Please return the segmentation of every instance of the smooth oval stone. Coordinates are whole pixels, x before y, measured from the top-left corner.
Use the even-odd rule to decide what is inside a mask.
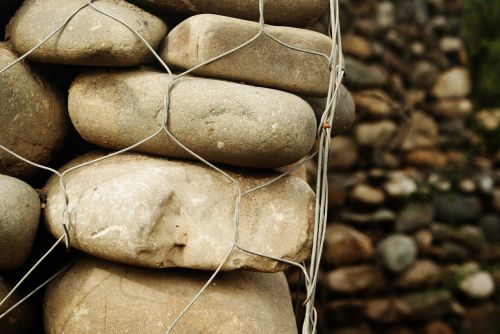
[[[344,85],[340,85],[337,96],[336,108],[333,120],[332,126],[331,136],[337,136],[349,130],[354,122],[355,118],[355,104],[351,95]],[[316,116],[317,123],[319,123],[326,107],[327,98],[308,97],[304,97],[307,102],[311,105]]]
[[[196,153],[210,161],[248,167],[281,167],[297,161],[310,152],[316,136],[316,123],[314,114],[308,103],[294,95],[280,91],[216,80],[188,77],[177,80],[171,92],[168,125],[175,137]],[[69,111],[73,124],[82,137],[91,143],[108,148],[119,149],[133,145],[161,128],[163,116],[163,100],[170,75],[146,69],[119,72],[111,71],[97,72],[81,75],[72,84],[69,95]],[[163,132],[154,139],[139,146],[134,150],[172,157],[194,158],[181,148]]]
[[[212,270],[218,267],[232,245],[236,192],[235,185],[221,174],[206,166],[194,162],[176,161],[130,153],[115,156],[73,171],[65,177],[72,220],[70,228],[70,241],[72,246],[95,256],[119,262],[148,267],[181,267]],[[238,234],[238,244],[248,249],[276,257],[301,262],[310,255],[314,214],[314,194],[306,182],[297,177],[288,176],[261,190],[250,193],[242,198]],[[64,233],[61,221],[64,205],[64,198],[57,177],[52,177],[44,188],[47,194],[47,204],[44,213],[50,231],[58,238]],[[283,263],[235,250],[224,265],[223,270],[242,268],[271,272],[284,269]],[[270,171],[244,171],[226,170],[241,183],[242,192],[263,183],[280,174]],[[95,153],[83,156],[69,163],[64,169],[104,155]]]
[[[46,334],[73,333],[98,333],[103,334],[134,333],[163,334],[178,315],[209,278],[212,273],[197,271],[172,269],[167,271],[151,270],[107,262],[88,257],[78,262],[64,274],[49,284],[44,301],[44,321]],[[173,329],[173,333],[268,333],[293,334],[297,332],[288,286],[283,273],[266,274],[242,271],[227,273],[220,273]]]
[[[28,256],[31,250],[38,226],[41,208],[39,197],[36,191],[24,182],[15,178],[4,175],[0,175],[0,255],[0,270],[7,270],[16,269],[24,263]]]
[[[284,90],[296,93],[323,97],[327,95],[330,75],[328,60],[324,57],[290,49],[278,43],[267,36],[261,35],[257,40],[237,51],[209,64],[196,69],[193,73],[213,77],[221,78]],[[160,55],[167,63],[185,69],[191,68],[235,48],[249,40],[259,32],[259,24],[255,22],[210,14],[202,14],[188,18],[173,29],[167,36]],[[266,26],[266,31],[283,42],[294,47],[329,55],[332,47],[332,40],[327,36],[317,32],[296,28],[276,26]]]
[[[0,76],[0,144],[29,160],[41,164],[49,162],[55,152],[63,143],[69,128],[68,118],[66,113],[64,100],[46,80],[32,71],[26,63],[20,62],[4,72]],[[37,169],[0,149],[0,173],[6,174],[18,177],[25,177],[33,173]],[[7,43],[0,43],[0,71],[19,57],[12,51]]]
[[[216,14],[250,20],[258,21],[260,16],[259,11],[259,0],[192,0],[188,1],[168,0],[131,0],[130,2],[140,5],[157,9],[167,14],[178,13],[186,15],[190,15],[206,13]],[[327,7],[328,0],[274,0],[272,1],[264,1],[264,12],[265,22],[278,25],[305,26],[310,22],[319,17]]]
[[[112,18],[102,14],[90,7],[86,7],[76,14],[65,27],[29,55],[28,59],[45,63],[104,66],[127,66],[141,64],[149,61],[153,58],[149,50],[143,43],[131,30]],[[6,36],[10,38],[16,50],[21,53],[27,52],[50,34],[76,10],[85,4],[88,0],[26,0],[16,13],[6,29]],[[157,48],[167,31],[166,25],[158,18],[122,0],[100,0],[92,2],[96,7],[123,21],[140,33],[153,48]]]

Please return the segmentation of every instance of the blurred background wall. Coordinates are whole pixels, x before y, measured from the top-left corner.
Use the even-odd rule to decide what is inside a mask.
[[[397,1],[342,0],[341,24],[346,65],[345,84],[354,96],[357,112],[356,121],[350,132],[333,140],[330,180],[329,212],[330,222],[326,237],[322,274],[318,291],[320,333],[481,333],[500,333],[500,154],[499,150],[500,98],[500,2],[496,0],[413,0]],[[290,276],[292,291],[300,276],[293,271]],[[311,28],[324,32],[325,19]],[[309,176],[314,179],[315,165],[309,165]],[[297,296],[304,298],[299,289]]]

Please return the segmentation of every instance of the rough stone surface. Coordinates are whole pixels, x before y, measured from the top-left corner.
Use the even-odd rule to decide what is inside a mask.
[[[92,8],[86,7],[76,14],[66,26],[28,56],[28,59],[41,62],[63,64],[110,66],[127,66],[141,64],[149,61],[153,58],[149,50],[135,34],[121,23],[96,11]],[[25,53],[36,45],[53,31],[68,17],[87,2],[86,0],[31,0],[25,1],[7,27],[6,34],[11,40],[16,50],[21,53]],[[122,0],[99,0],[92,2],[97,8],[116,17],[129,25],[141,34],[153,48],[157,48],[167,31],[165,24],[158,18]]]
[[[410,237],[403,235],[391,235],[380,242],[377,246],[377,255],[382,264],[388,269],[393,272],[401,272],[407,269],[415,262],[417,254],[417,247],[415,241]]]
[[[0,321],[1,334],[30,334],[38,332],[36,328],[37,323],[34,305],[28,300],[13,310],[3,318]],[[19,294],[15,293],[0,307],[0,314],[2,314],[20,300]],[[1,276],[0,279],[0,301],[11,291],[12,286],[5,281]]]
[[[345,264],[351,264],[372,258],[374,255],[374,250],[372,242],[366,235],[348,226],[339,224],[327,225],[325,241],[325,259],[327,263],[338,265]]]
[[[193,151],[210,161],[249,167],[281,167],[297,161],[308,153],[313,146],[316,134],[315,116],[311,108],[305,101],[294,95],[276,90],[249,86],[218,80],[190,77],[177,80],[171,92],[168,123],[168,127],[174,136]],[[163,99],[170,75],[146,69],[119,72],[97,72],[80,75],[71,85],[69,97],[69,109],[72,122],[82,137],[92,143],[109,148],[119,149],[130,146],[152,134],[160,128],[163,121]],[[136,150],[166,156],[193,158],[190,154],[181,148],[163,132],[155,138],[137,147]]]
[[[220,0],[216,1],[206,0],[175,1],[155,0],[131,0],[130,2],[154,8],[163,11],[167,14],[177,13],[189,15],[207,13],[216,14],[250,20],[259,21],[259,0]],[[264,15],[266,23],[281,25],[303,26],[315,19],[324,11],[328,4],[327,0],[275,0],[264,2]]]
[[[284,47],[264,34],[247,46],[210,64],[196,69],[193,73],[209,76],[239,81],[262,86],[266,86],[292,92],[322,97],[327,96],[330,72],[327,59],[321,56],[300,52]],[[259,23],[210,14],[201,14],[189,18],[178,25],[167,35],[164,46],[160,55],[169,64],[186,69],[202,63],[236,47],[249,40],[259,32]],[[331,39],[320,33],[296,28],[276,26],[266,26],[266,32],[287,44],[296,47],[329,55],[332,47]]]
[[[46,293],[44,304],[44,321],[46,334],[73,333],[100,333],[104,334],[125,333],[141,333],[162,334],[210,276],[209,272],[178,270],[161,271],[144,269],[111,263],[91,258],[84,258],[78,262],[66,273],[50,283]],[[287,334],[297,333],[288,286],[282,273],[268,274],[239,271],[230,273],[221,273],[176,326],[174,332],[183,333],[277,333]]]
[[[67,131],[68,123],[63,100],[47,81],[33,72],[27,64],[21,61],[0,75],[0,144],[29,160],[36,163],[45,164],[50,160],[54,153],[63,144]],[[18,177],[25,177],[32,173],[36,168],[25,163],[0,149],[0,173],[6,174]],[[15,61],[18,57],[10,48],[7,43],[0,43],[0,69]]]
[[[216,269],[232,246],[236,192],[235,186],[226,177],[204,165],[192,162],[173,161],[131,153],[112,157],[73,171],[65,176],[72,222],[70,226],[70,240],[73,247],[108,260],[149,267],[181,267],[211,270]],[[238,235],[238,245],[264,254],[299,262],[307,258],[310,252],[314,214],[314,194],[305,181],[296,177],[286,177],[262,190],[253,192],[242,197]],[[59,238],[63,232],[61,217],[64,206],[64,199],[57,178],[53,177],[44,188],[47,194],[47,204],[44,214],[50,231]],[[260,271],[276,271],[284,268],[283,264],[266,258],[249,254],[239,250],[234,250],[222,269],[248,268]],[[226,171],[241,184],[242,192],[266,182],[278,174],[268,171]],[[64,169],[104,155],[92,152],[69,163]]]
[[[38,226],[40,214],[40,201],[37,192],[27,184],[20,180],[0,174],[0,255],[0,270],[9,270],[14,269],[22,265],[29,255],[35,236]]]
[[[326,279],[326,283],[329,289],[334,292],[349,294],[362,293],[370,293],[379,291],[385,287],[387,283],[385,278],[381,270],[375,267],[368,265],[358,265],[360,266],[345,267],[337,269],[328,273]]]

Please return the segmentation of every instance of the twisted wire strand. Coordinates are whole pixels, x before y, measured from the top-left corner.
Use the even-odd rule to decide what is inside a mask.
[[[338,2],[330,0],[331,26],[328,33],[334,37],[333,44],[330,56],[317,52],[294,47],[281,41],[265,30],[264,9],[264,0],[259,0],[259,31],[250,39],[236,47],[197,65],[177,75],[173,75],[170,69],[143,36],[128,24],[120,19],[95,6],[94,0],[88,0],[86,4],[78,8],[59,26],[46,37],[31,49],[13,62],[0,70],[1,74],[25,58],[67,25],[73,17],[84,8],[89,7],[100,13],[117,21],[133,32],[142,42],[171,76],[166,88],[164,99],[163,117],[161,127],[149,136],[130,146],[104,156],[72,167],[61,173],[51,168],[29,161],[0,144],[1,149],[35,167],[47,170],[58,176],[60,185],[65,199],[62,221],[64,233],[46,253],[22,278],[4,299],[0,302],[0,306],[7,300],[32,272],[53,250],[64,239],[67,247],[70,248],[69,231],[71,224],[71,213],[69,207],[70,202],[64,177],[72,171],[98,162],[131,150],[164,132],[178,145],[195,158],[224,176],[235,186],[236,190],[232,245],[219,265],[205,284],[178,315],[165,332],[170,334],[177,324],[199,298],[221,270],[235,248],[247,253],[298,267],[303,272],[307,296],[305,301],[306,309],[306,314],[302,333],[307,334],[316,332],[317,313],[314,307],[314,295],[322,248],[324,240],[327,212],[326,207],[328,186],[326,173],[328,164],[331,128],[322,127],[322,123],[333,121],[338,91],[343,75],[343,61],[341,51],[339,22],[338,17]],[[293,50],[323,57],[328,61],[331,74],[327,99],[327,103],[318,128],[318,135],[320,139],[319,149],[290,170],[268,181],[242,193],[239,183],[227,173],[194,152],[177,139],[168,128],[170,93],[176,81],[201,67],[218,60],[252,43],[262,35],[265,35],[281,45]],[[244,248],[238,245],[238,234],[240,210],[240,204],[242,197],[276,182],[311,160],[314,156],[318,156],[318,172],[317,177],[315,219],[312,256],[308,273],[304,265],[285,259],[275,257]],[[28,298],[35,292],[67,268],[66,266],[54,275],[7,311],[1,317]]]

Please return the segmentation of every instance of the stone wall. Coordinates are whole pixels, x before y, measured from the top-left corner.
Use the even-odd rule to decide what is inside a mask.
[[[350,0],[342,2],[341,22],[346,68],[345,86],[352,92],[356,105],[356,121],[350,133],[334,138],[330,168],[329,225],[326,236],[323,267],[319,290],[321,331],[327,333],[498,333],[500,271],[498,265],[500,258],[500,179],[498,143],[493,140],[498,135],[499,111],[485,110],[476,113],[471,102],[467,55],[461,36],[462,1],[444,0],[420,0],[396,1]],[[299,278],[294,272],[289,278],[294,284]],[[312,178],[315,168],[312,164],[308,169]],[[321,30],[321,23],[313,27]]]

